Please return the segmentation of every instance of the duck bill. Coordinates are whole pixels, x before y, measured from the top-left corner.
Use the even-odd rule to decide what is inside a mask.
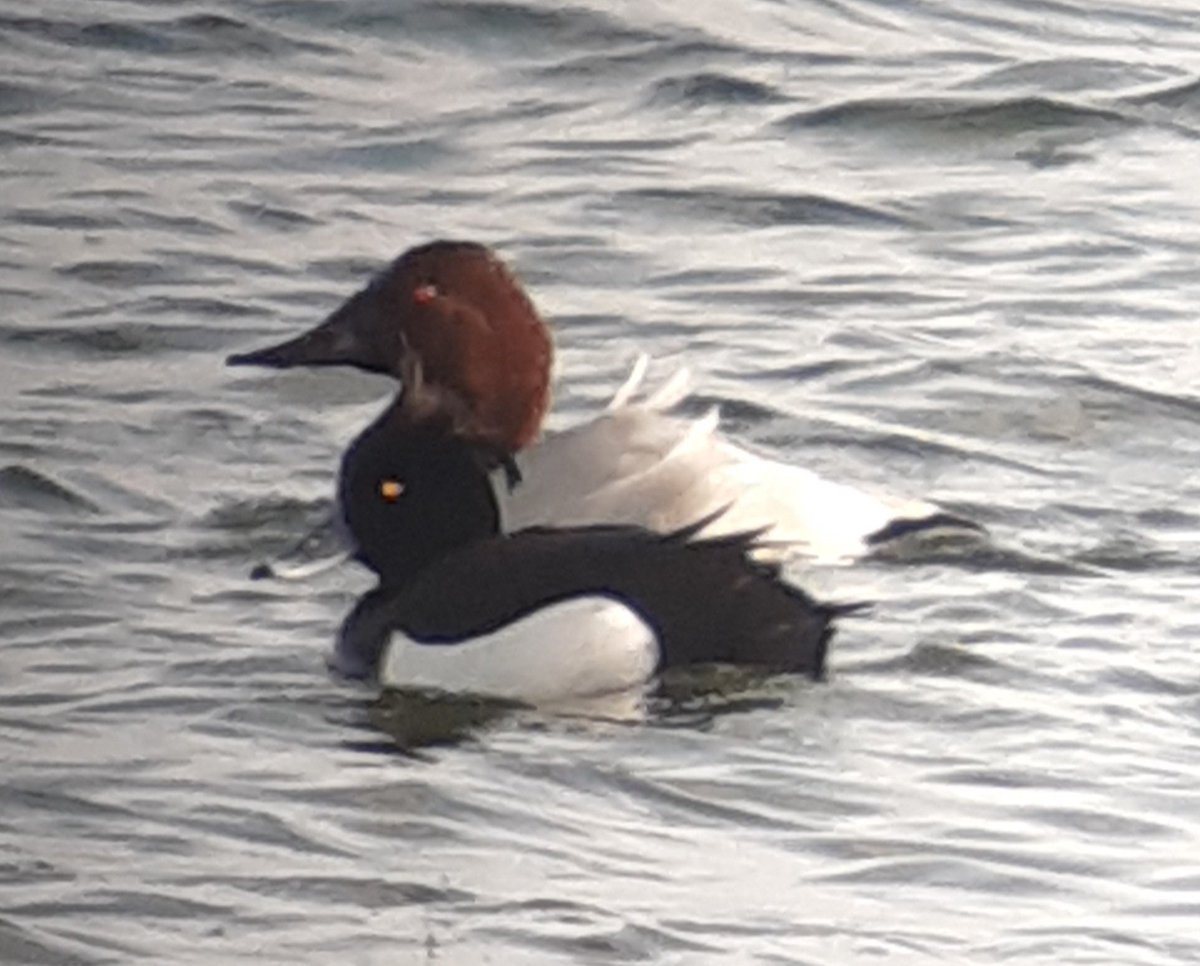
[[[399,348],[390,344],[394,337],[387,326],[381,324],[381,307],[372,289],[366,289],[353,297],[324,321],[304,334],[279,344],[227,357],[227,364],[233,366],[257,366],[280,369],[304,367],[347,365],[374,372],[387,372]]]
[[[226,361],[230,366],[257,366],[280,369],[307,366],[351,365],[366,368],[368,352],[355,332],[344,320],[335,315],[304,334],[279,344],[229,356]]]

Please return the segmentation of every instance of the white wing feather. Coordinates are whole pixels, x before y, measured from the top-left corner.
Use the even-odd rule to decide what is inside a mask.
[[[547,438],[516,458],[525,480],[510,493],[503,484],[496,486],[506,531],[537,525],[639,524],[662,532],[682,527],[723,508],[728,509],[705,530],[710,535],[767,527],[764,539],[789,544],[796,552],[827,562],[852,560],[868,552],[867,537],[898,517],[919,518],[940,512],[936,506],[920,501],[902,503],[824,479],[808,469],[770,460],[721,438],[718,413],[715,408],[696,420],[666,412],[688,394],[689,375],[682,369],[643,401],[635,398],[644,380],[648,360],[642,356],[603,414]]]

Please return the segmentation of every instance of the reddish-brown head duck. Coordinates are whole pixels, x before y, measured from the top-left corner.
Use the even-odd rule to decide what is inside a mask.
[[[536,437],[549,404],[552,346],[550,334],[518,280],[489,248],[472,242],[437,241],[408,250],[318,326],[290,341],[228,358],[228,364],[274,367],[348,365],[401,378],[407,361],[417,361],[427,383],[455,395],[461,405],[458,424],[465,438],[484,444],[499,454],[511,454],[529,445]]]
[[[864,556],[883,543],[921,531],[949,528],[974,533],[980,528],[929,503],[879,498],[823,479],[806,469],[766,460],[729,442],[717,432],[715,414],[695,421],[666,412],[683,394],[682,382],[675,378],[649,397],[634,399],[645,367],[640,364],[604,414],[534,443],[548,406],[552,346],[549,333],[518,281],[490,249],[470,242],[437,241],[406,252],[316,328],[286,343],[229,358],[230,364],[276,366],[349,365],[394,376],[408,388],[417,371],[436,412],[447,419],[448,435],[482,455],[485,468],[504,467],[510,491],[500,495],[504,527],[628,523],[669,531],[714,514],[712,532],[767,531],[772,539],[823,559],[842,560]]]

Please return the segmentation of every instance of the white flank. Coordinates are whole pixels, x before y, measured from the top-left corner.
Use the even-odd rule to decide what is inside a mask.
[[[584,597],[549,605],[488,635],[455,644],[424,644],[395,633],[380,665],[380,683],[391,687],[425,688],[511,699],[539,707],[638,689],[654,675],[659,659],[658,643],[651,629],[636,613],[622,603],[606,597]]]

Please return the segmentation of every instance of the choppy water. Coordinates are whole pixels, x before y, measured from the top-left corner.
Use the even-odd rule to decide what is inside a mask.
[[[1200,961],[1200,326],[1200,24],[1190,3],[952,2],[423,3],[376,0],[0,2],[0,239],[0,961],[16,963],[875,963],[1176,963]],[[246,569],[320,511],[339,448],[389,387],[372,377],[226,370],[224,354],[309,326],[401,248],[440,235],[486,240],[514,263],[557,328],[561,419],[585,413],[616,383],[639,348],[694,368],[704,402],[721,401],[735,437],[844,481],[931,497],[987,523],[1002,551],[985,558],[877,562],[800,576],[825,595],[880,602],[870,616],[843,625],[826,685],[779,682],[740,712],[633,727],[514,718],[421,760],[390,753],[369,712],[370,692],[327,676],[322,653],[364,577],[345,571],[303,587],[248,583]]]

